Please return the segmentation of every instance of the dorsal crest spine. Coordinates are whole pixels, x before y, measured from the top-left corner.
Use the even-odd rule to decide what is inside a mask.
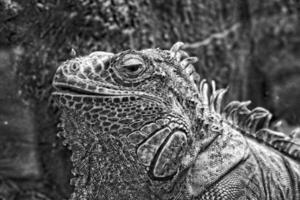
[[[272,147],[277,150],[294,158],[300,161],[300,144],[298,138],[300,134],[290,134],[290,135],[275,131],[270,129],[269,126],[272,115],[268,110],[261,107],[257,107],[251,110],[248,107],[252,101],[231,101],[225,106],[222,105],[223,99],[229,88],[216,89],[216,84],[213,80],[210,85],[205,79],[200,80],[200,76],[196,72],[193,63],[197,62],[196,57],[191,57],[181,48],[184,48],[184,43],[180,42],[176,42],[170,50],[170,56],[178,62],[182,71],[190,80],[198,85],[198,94],[196,94],[201,104],[201,109],[206,117],[211,116],[215,116],[216,119],[221,120],[242,133],[247,136],[255,139],[259,142],[262,142]]]
[[[216,85],[214,81],[210,84],[204,79],[200,82],[199,89],[199,94],[202,105],[204,112],[214,114],[219,116],[232,127],[240,131],[245,135],[252,138],[256,139],[258,142],[262,142],[270,146],[279,151],[292,157],[297,160],[300,160],[300,147],[299,140],[291,135],[290,135],[272,130],[269,127],[270,121],[272,117],[271,113],[266,109],[261,107],[257,107],[251,110],[247,107],[250,105],[251,101],[230,101],[222,110],[222,104],[224,96],[229,89],[216,89]]]

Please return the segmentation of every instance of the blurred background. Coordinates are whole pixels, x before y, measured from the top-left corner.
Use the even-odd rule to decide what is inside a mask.
[[[131,48],[138,49],[156,47],[167,50],[177,41],[185,41],[185,50],[194,56],[199,57],[199,62],[194,65],[202,77],[216,81],[218,87],[230,87],[227,100],[252,100],[252,106],[263,106],[273,113],[273,126],[283,125],[279,128],[288,132],[300,124],[300,2],[295,0],[140,0],[16,0],[0,0],[0,199],[11,200],[64,199],[68,197],[73,189],[69,185],[71,164],[69,160],[70,152],[64,147],[56,136],[56,127],[59,113],[52,103],[50,95],[52,90],[51,85],[52,77],[59,63],[71,58],[71,48],[79,55],[84,55],[96,50],[117,52]]]

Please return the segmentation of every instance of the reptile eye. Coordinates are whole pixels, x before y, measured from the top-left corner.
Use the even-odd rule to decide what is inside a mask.
[[[144,62],[143,64],[142,60],[135,58],[130,58],[132,59],[128,59],[124,61],[123,62],[119,67],[118,66],[120,72],[127,77],[132,78],[133,78],[139,75],[144,71],[145,67]]]
[[[128,65],[122,66],[126,72],[134,74],[138,73],[142,68],[144,66],[141,64],[134,64],[132,65]]]

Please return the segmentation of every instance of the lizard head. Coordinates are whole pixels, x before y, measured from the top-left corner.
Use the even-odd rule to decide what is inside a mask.
[[[53,94],[62,111],[63,130],[62,134],[73,153],[72,159],[73,163],[80,162],[82,154],[89,154],[97,160],[93,167],[98,171],[93,172],[93,176],[99,177],[98,185],[109,185],[110,182],[129,191],[135,189],[147,192],[144,188],[148,188],[156,194],[165,193],[171,193],[182,178],[185,170],[182,164],[182,159],[187,153],[193,139],[193,121],[196,116],[195,106],[198,102],[197,96],[198,92],[196,84],[198,77],[191,63],[197,61],[195,57],[190,57],[184,52],[180,50],[182,43],[176,43],[170,50],[148,49],[139,51],[129,50],[116,54],[105,52],[95,52],[87,56],[75,58],[60,65],[53,79],[53,85],[56,90]],[[83,184],[79,181],[85,177],[81,172],[73,170],[77,178],[74,184]],[[109,178],[96,174],[100,172],[110,174]],[[103,194],[105,189],[101,189]]]

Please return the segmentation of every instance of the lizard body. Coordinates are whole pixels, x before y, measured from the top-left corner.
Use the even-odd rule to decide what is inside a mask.
[[[64,138],[64,142],[72,152],[73,176],[71,183],[75,186],[71,199],[97,200],[104,199],[143,199],[147,200],[158,199],[190,200],[210,199],[214,200],[241,199],[300,199],[300,144],[297,138],[267,129],[272,114],[260,107],[251,110],[247,108],[249,102],[234,101],[225,106],[221,105],[226,89],[216,89],[214,83],[209,84],[196,73],[192,64],[198,60],[180,49],[183,44],[178,42],[170,50],[148,49],[139,51],[129,50],[116,54],[105,52],[95,52],[87,56],[75,58],[64,63],[58,68],[53,80],[53,85],[57,90],[53,94],[62,112],[59,135]]]

